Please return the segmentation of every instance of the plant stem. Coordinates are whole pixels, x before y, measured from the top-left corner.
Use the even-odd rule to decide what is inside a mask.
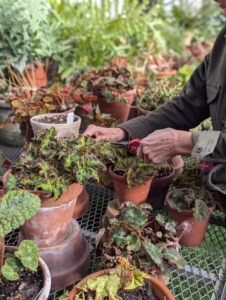
[[[5,245],[5,240],[3,235],[1,238],[0,236],[0,279],[2,276],[1,272],[3,264],[4,253]]]

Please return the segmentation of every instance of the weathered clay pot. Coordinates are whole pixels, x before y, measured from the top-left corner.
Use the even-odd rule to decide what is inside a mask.
[[[113,200],[109,202],[107,206],[106,211],[102,218],[102,221],[104,221],[105,217],[106,216],[110,218],[111,220],[111,218],[115,218],[119,213],[119,209],[117,203],[117,201],[115,200]]]
[[[39,196],[41,200],[41,206],[35,215],[24,223],[20,228],[21,232],[22,239],[28,239],[32,240],[40,247],[48,247],[59,243],[64,240],[67,235],[69,226],[72,218],[76,201],[78,196],[81,192],[84,187],[79,184],[74,182],[69,188],[69,190],[63,189],[63,194],[58,200],[54,202],[54,198],[45,198],[41,191],[27,191],[35,194]],[[3,178],[3,182],[5,182],[8,175],[13,170],[10,170],[4,174]]]
[[[76,202],[75,205],[73,216],[74,219],[78,219],[80,218],[88,212],[89,208],[89,195],[86,190],[84,186],[83,189],[81,193],[78,197]]]
[[[44,260],[40,257],[38,263],[39,266],[42,272],[43,278],[43,287],[42,291],[38,297],[37,300],[47,300],[50,292],[51,286],[51,278],[49,269],[47,265]],[[18,247],[12,246],[6,246],[6,248],[17,250]]]
[[[22,137],[20,133],[21,133],[19,124],[9,124],[4,128],[0,129],[0,140],[1,144],[8,146],[15,147],[23,147],[26,141],[25,138]],[[5,100],[1,100],[0,98],[0,124],[2,124],[7,118],[10,113],[12,113],[12,110],[10,105],[5,103]]]
[[[39,130],[49,129],[54,126],[57,132],[57,138],[63,137],[67,137],[76,136],[78,135],[81,122],[81,118],[79,116],[75,116],[74,122],[73,123],[65,124],[52,124],[40,123],[35,120],[37,120],[46,116],[48,117],[60,115],[57,113],[51,113],[47,114],[44,114],[35,116],[30,119],[30,122],[35,136]]]
[[[151,185],[147,198],[147,202],[154,208],[152,209],[161,209],[164,205],[164,203],[166,195],[167,194],[171,183],[173,182],[175,172],[172,168],[172,173],[168,176],[160,178],[157,178],[155,177],[152,182]]]
[[[117,120],[118,124],[120,124],[126,122],[128,118],[130,110],[130,107],[134,101],[136,92],[135,88],[134,90],[128,91],[121,95],[127,98],[129,102],[128,104],[122,103],[115,101],[112,103],[108,103],[105,98],[105,97],[98,95],[97,94],[98,98],[97,103],[99,106],[101,113],[104,113],[109,114],[114,118]]]
[[[40,255],[47,265],[50,271],[51,279],[52,282],[51,286],[51,290],[54,290],[66,287],[79,280],[84,275],[88,268],[90,264],[90,253],[89,244],[83,236],[80,227],[78,223],[75,219],[72,219],[66,238],[59,244],[48,247],[39,247]],[[18,240],[18,244],[23,240],[20,232]]]
[[[207,228],[210,217],[215,208],[216,207],[209,208],[210,212],[208,218],[203,222],[198,222],[193,216],[193,211],[191,210],[186,210],[182,212],[180,212],[176,209],[171,208],[168,202],[168,200],[172,192],[171,192],[166,195],[166,199],[165,199],[171,219],[177,222],[178,225],[182,223],[184,221],[188,221],[192,222],[193,226],[193,229],[191,233],[182,237],[179,242],[182,245],[189,247],[199,246],[202,242],[204,238]]]
[[[151,282],[153,286],[153,288],[157,296],[160,300],[175,300],[175,298],[168,288],[159,280],[155,278],[152,276],[148,275]],[[79,284],[83,284],[86,280],[90,278],[94,278],[102,275],[109,274],[111,269],[106,269],[108,270],[102,270],[92,274],[86,277],[79,282]],[[74,298],[77,294],[78,292],[78,288],[77,290],[76,285],[71,291],[69,295],[69,300],[74,300]]]
[[[154,177],[155,176],[150,176],[147,181],[143,184],[137,187],[135,186],[131,188],[128,188],[127,183],[127,181],[125,177],[113,173],[111,167],[108,170],[109,174],[112,178],[114,187],[114,192],[116,196],[118,206],[120,207],[123,202],[129,201],[133,203],[138,204],[146,202],[146,201],[151,184]]]

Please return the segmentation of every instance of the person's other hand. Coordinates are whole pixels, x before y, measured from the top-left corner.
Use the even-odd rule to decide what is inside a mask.
[[[96,141],[104,139],[110,140],[114,142],[118,142],[129,139],[128,138],[128,135],[126,131],[120,128],[108,128],[100,127],[93,125],[89,125],[85,132],[84,131],[83,135],[87,135],[91,137],[95,137]]]
[[[190,132],[176,130],[169,128],[157,130],[152,133],[145,138],[141,140],[141,143],[137,153],[137,156],[144,160],[144,162],[149,163],[160,164],[172,159],[176,155],[190,155],[194,146],[192,142],[192,138],[191,137],[192,133]]]

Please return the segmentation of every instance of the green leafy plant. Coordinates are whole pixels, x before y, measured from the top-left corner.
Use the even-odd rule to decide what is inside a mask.
[[[220,202],[221,202],[220,196],[216,193],[212,193],[208,191],[203,188],[197,187],[194,187],[196,186],[185,189],[174,189],[170,195],[169,198],[168,202],[171,208],[176,209],[180,212],[182,212],[186,210],[192,210],[194,218],[198,221],[201,222],[205,221],[209,215],[209,207],[215,207],[216,203],[221,208]]]
[[[110,114],[101,113],[99,106],[100,105],[95,105],[91,113],[83,115],[89,122],[91,124],[93,124],[97,126],[110,128],[114,128],[118,125],[116,119],[112,118]]]
[[[160,80],[162,81],[157,81],[153,83],[148,86],[143,90],[138,90],[138,92],[136,98],[136,105],[141,108],[150,111],[154,110],[165,103],[166,102],[172,99],[176,96],[179,95],[180,89],[179,84],[173,84],[168,80]]]
[[[3,262],[5,246],[4,241],[4,235],[8,234],[8,233],[22,225],[27,220],[31,218],[36,212],[40,206],[40,201],[39,197],[33,194],[27,192],[21,191],[9,191],[0,201],[0,278],[3,276],[9,280],[18,280],[18,271],[23,267],[29,268],[30,270],[35,271],[37,270],[38,262],[39,255],[38,248],[34,242],[30,241],[23,241],[17,251],[15,251],[14,255],[9,254],[5,260],[5,264],[3,267]]]
[[[132,75],[131,71],[129,71],[129,63],[125,57],[118,56],[113,59],[110,65],[105,67],[98,71],[90,70],[87,75],[82,76],[76,79],[75,84],[84,87],[98,97],[105,97],[106,101],[110,103],[117,101],[121,103],[128,103],[128,100],[125,95],[126,92],[134,89],[138,85],[146,85],[146,79],[144,75],[139,73]]]
[[[77,88],[69,86],[62,88],[57,84],[55,84],[46,90],[39,89],[33,96],[28,92],[26,92],[20,97],[8,100],[10,103],[13,112],[3,123],[0,127],[2,128],[11,123],[19,123],[26,126],[32,116],[48,113],[64,112],[70,109],[78,106],[82,107],[85,113],[89,113],[90,110],[87,111],[87,102],[91,108],[92,111],[92,106],[91,102],[96,100],[96,96],[93,95],[92,92],[88,92],[85,88]]]
[[[201,186],[202,184],[202,177],[203,173],[202,168],[202,162],[201,162],[197,160],[191,160],[186,162],[183,168],[183,171],[179,176],[173,183],[173,186],[177,188],[188,188],[194,186]]]
[[[144,273],[139,271],[136,267],[132,265],[122,257],[119,257],[117,266],[113,269],[109,271],[109,274],[100,275],[100,276],[92,278],[88,278],[83,284],[77,284],[78,292],[74,299],[80,300],[85,299],[88,295],[93,297],[89,299],[112,299],[117,300],[122,299],[120,296],[120,292],[132,292],[135,288],[141,287],[145,285],[145,280],[150,278]],[[60,300],[68,299],[67,295],[60,297]]]
[[[147,164],[143,162],[143,160],[134,155],[132,155],[126,151],[126,149],[119,148],[115,148],[116,158],[114,163],[111,167],[113,172],[126,178],[128,187],[130,188],[133,186],[139,186],[144,183],[145,183],[148,177],[150,176],[154,176],[158,173],[156,172],[155,171],[155,166],[152,164]]]
[[[115,160],[115,154],[110,142],[104,140],[96,142],[94,139],[81,135],[77,137],[54,139],[57,133],[54,127],[49,130],[40,131],[31,143],[27,144],[22,153],[20,161],[13,166],[12,173],[8,176],[5,187],[9,189],[25,189],[34,191],[39,190],[47,197],[54,197],[56,201],[62,194],[63,188],[67,189],[72,184],[76,182],[84,185],[87,180],[92,178],[99,181],[98,170],[108,171],[105,165]]]
[[[164,216],[159,214],[156,216],[151,213],[152,207],[148,204],[135,205],[135,204],[128,202],[124,202],[120,208],[120,213],[116,218],[108,220],[104,222],[96,237],[96,248],[101,251],[101,267],[106,268],[114,268],[118,261],[118,257],[122,256],[139,269],[148,274],[158,277],[162,275],[166,283],[170,277],[168,275],[172,267],[179,268],[183,268],[185,264],[185,261],[179,252],[179,239],[185,234],[190,233],[192,229],[190,224],[186,223],[178,238],[174,220],[167,221]]]

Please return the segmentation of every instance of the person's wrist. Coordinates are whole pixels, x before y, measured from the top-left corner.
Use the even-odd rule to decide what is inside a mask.
[[[121,128],[117,128],[119,136],[119,141],[129,140],[127,139],[129,139],[129,135],[125,130]]]
[[[192,140],[192,133],[187,131],[179,131],[177,132],[178,136],[176,140],[175,151],[175,155],[191,155],[192,150],[194,146]]]

